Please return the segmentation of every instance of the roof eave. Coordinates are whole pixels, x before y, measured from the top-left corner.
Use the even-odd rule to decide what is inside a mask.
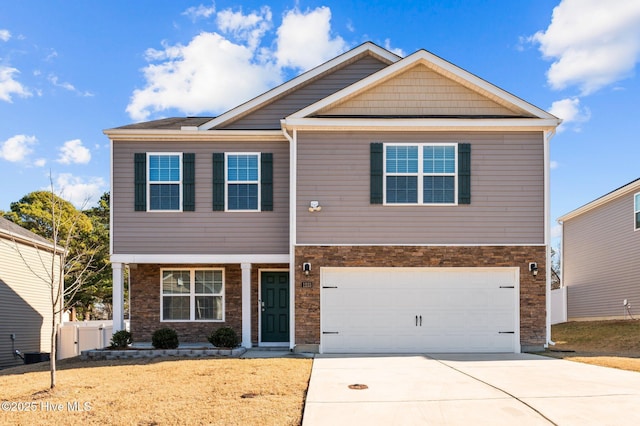
[[[281,130],[199,130],[190,129],[188,130],[183,129],[179,130],[129,129],[109,129],[102,132],[113,141],[147,141],[151,140],[159,142],[170,141],[210,141],[214,140],[237,141],[282,141],[286,140],[283,135]]]
[[[636,192],[640,191],[640,179],[637,179],[617,189],[582,206],[556,219],[558,223],[562,223],[585,213],[603,205],[615,199],[632,192]]]

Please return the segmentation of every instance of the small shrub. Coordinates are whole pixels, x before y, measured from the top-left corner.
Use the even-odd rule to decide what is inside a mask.
[[[125,330],[121,330],[113,333],[110,344],[110,349],[120,349],[127,348],[133,341],[131,333]]]
[[[179,342],[178,335],[176,331],[170,328],[162,328],[155,331],[152,336],[152,344],[154,348],[159,349],[175,349],[179,347]]]
[[[239,341],[236,332],[231,328],[227,327],[223,327],[215,331],[207,338],[210,343],[216,347],[236,348],[239,344]]]

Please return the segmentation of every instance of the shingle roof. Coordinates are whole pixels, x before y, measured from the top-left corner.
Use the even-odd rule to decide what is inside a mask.
[[[30,240],[39,244],[49,247],[53,247],[52,242],[4,218],[0,216],[0,234],[2,234]]]
[[[119,127],[116,129],[124,129],[163,130],[181,130],[182,126],[194,126],[196,127],[211,120],[216,117],[171,117],[173,118],[168,118],[144,122],[136,123]]]

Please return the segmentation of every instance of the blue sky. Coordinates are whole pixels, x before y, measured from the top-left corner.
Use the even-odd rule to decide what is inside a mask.
[[[9,210],[9,205],[31,191],[50,187],[50,175],[56,190],[79,206],[88,197],[92,205],[109,186],[109,142],[101,130],[135,122],[173,116],[218,114],[367,40],[404,55],[425,49],[566,120],[551,142],[552,178],[552,220],[640,176],[633,159],[640,156],[639,79],[637,72],[640,55],[640,2],[632,0],[537,0],[508,2],[500,0],[401,1],[214,1],[35,1],[4,2],[0,14],[0,209]]]

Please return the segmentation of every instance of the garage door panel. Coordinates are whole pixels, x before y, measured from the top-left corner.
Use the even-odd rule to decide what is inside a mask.
[[[322,352],[511,352],[519,350],[516,340],[518,336],[517,297],[517,268],[323,268],[321,272],[322,287],[321,299]]]

